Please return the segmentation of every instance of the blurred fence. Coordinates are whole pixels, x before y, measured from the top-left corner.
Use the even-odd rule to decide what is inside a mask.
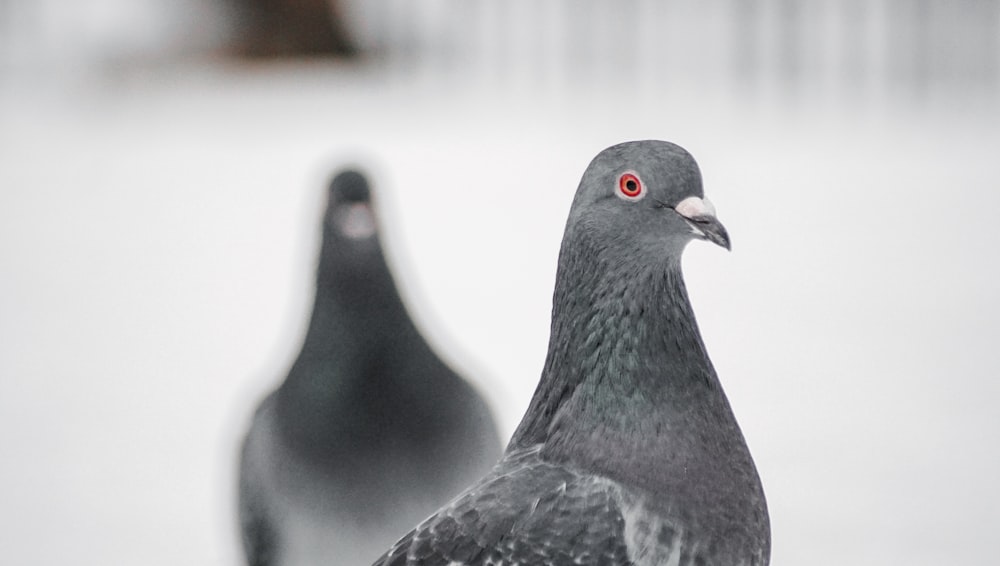
[[[473,80],[528,80],[543,85],[592,79],[662,82],[700,80],[816,85],[895,86],[919,90],[933,84],[996,88],[1000,71],[1000,0],[431,0],[354,0],[340,3],[347,28],[361,49],[378,56],[369,59],[396,69],[455,73]],[[218,45],[227,31],[224,0],[0,0],[0,68],[8,70],[95,62],[138,55],[192,53],[199,46]]]
[[[463,69],[502,79],[516,77],[538,80],[541,84],[592,77],[663,82],[695,79],[817,84],[873,85],[886,83],[916,89],[942,82],[964,86],[996,86],[1000,72],[1000,3],[996,0],[682,0],[442,0],[413,3],[395,0],[353,3],[355,29],[367,48],[382,48],[393,59],[405,65]]]

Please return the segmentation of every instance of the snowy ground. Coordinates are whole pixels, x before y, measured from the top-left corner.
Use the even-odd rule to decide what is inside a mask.
[[[11,564],[238,564],[233,511],[235,448],[253,403],[280,377],[298,347],[309,305],[319,206],[328,172],[346,160],[361,160],[376,180],[392,260],[414,315],[444,353],[488,394],[507,434],[514,430],[537,380],[546,347],[550,295],[561,231],[577,181],[594,153],[623,139],[662,138],[683,144],[700,160],[708,193],[734,239],[733,253],[695,242],[685,257],[687,281],[708,346],[757,460],[771,505],[775,565],[984,564],[995,554],[987,545],[1000,527],[1000,358],[994,345],[1000,333],[1000,257],[995,227],[1000,195],[1000,106],[988,95],[941,91],[929,96],[816,91],[784,96],[774,84],[747,94],[731,88],[676,88],[608,82],[603,88],[462,81],[459,77],[355,71],[319,65],[244,67],[197,66],[124,73],[96,81],[6,83],[0,91],[0,442],[0,551]]]

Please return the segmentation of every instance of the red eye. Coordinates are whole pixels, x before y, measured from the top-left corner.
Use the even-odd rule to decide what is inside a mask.
[[[644,189],[641,181],[634,173],[623,173],[619,179],[618,186],[619,195],[629,200],[635,200],[641,197],[644,191]]]

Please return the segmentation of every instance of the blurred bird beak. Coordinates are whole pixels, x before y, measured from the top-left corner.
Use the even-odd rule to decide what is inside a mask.
[[[344,236],[355,240],[360,239],[369,238],[375,234],[377,227],[373,212],[368,203],[359,202],[343,206],[337,213],[335,220],[338,228]]]
[[[731,245],[728,233],[725,228],[718,220],[715,215],[715,209],[709,200],[691,196],[683,200],[672,208],[685,219],[692,228],[697,236],[731,250]]]

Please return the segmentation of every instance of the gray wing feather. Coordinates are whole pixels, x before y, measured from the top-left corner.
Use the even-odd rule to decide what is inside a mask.
[[[247,562],[251,566],[266,566],[273,563],[277,540],[275,529],[271,523],[260,499],[259,488],[253,485],[250,476],[245,469],[240,472],[239,485],[239,519],[241,530],[241,536]]]
[[[262,424],[266,419],[274,398],[273,393],[263,401],[255,413],[253,423],[241,446],[238,486],[238,515],[244,552],[249,566],[268,566],[275,563],[278,544],[278,534],[268,509],[265,490],[260,477],[259,461],[261,456],[256,452],[260,450],[259,435],[264,434],[261,429],[266,427]]]
[[[533,450],[507,458],[478,484],[466,491],[395,544],[375,565],[387,566],[446,565],[456,563],[470,566],[512,564],[557,566],[570,565],[630,565],[624,538],[624,522],[613,484],[598,478],[578,475],[565,469],[541,462]]]

